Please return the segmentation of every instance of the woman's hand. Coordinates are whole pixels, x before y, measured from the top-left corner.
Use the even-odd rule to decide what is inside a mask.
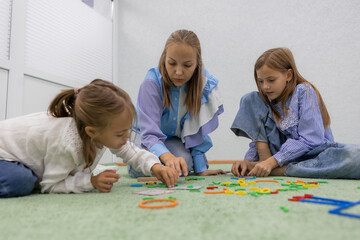
[[[206,170],[200,173],[195,174],[199,176],[204,176],[215,175],[226,174],[226,172],[220,169],[216,170]]]
[[[101,192],[110,192],[110,191],[112,188],[114,183],[118,181],[118,180],[121,176],[115,172],[117,171],[115,170],[107,170],[95,176],[92,176],[90,180],[93,187]]]
[[[175,169],[178,173],[178,177],[179,176],[183,175],[186,176],[188,175],[188,171],[187,166],[185,159],[181,157],[177,157],[172,154],[168,152],[163,154],[160,157],[160,159],[167,167]]]
[[[274,157],[271,157],[263,161],[258,162],[254,167],[249,173],[249,175],[254,176],[261,177],[265,177],[269,175],[273,169],[279,166],[277,161],[276,161]]]
[[[151,170],[155,177],[165,184],[168,187],[174,187],[179,177],[179,175],[177,171],[173,168],[161,165],[162,164],[157,163],[152,166]]]
[[[231,172],[236,176],[246,176],[247,172],[249,169],[250,160],[248,159],[243,160],[235,161],[232,166]]]

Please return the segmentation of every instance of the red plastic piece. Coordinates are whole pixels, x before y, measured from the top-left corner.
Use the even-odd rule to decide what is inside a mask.
[[[306,198],[310,198],[314,196],[313,194],[305,194],[304,197]]]

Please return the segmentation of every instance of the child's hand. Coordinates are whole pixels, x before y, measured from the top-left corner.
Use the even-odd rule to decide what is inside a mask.
[[[236,176],[246,176],[246,173],[248,169],[249,159],[247,159],[243,160],[235,161],[232,166],[231,172]],[[240,172],[241,170],[241,174]]]
[[[254,167],[249,173],[249,175],[254,176],[261,177],[265,177],[269,175],[273,169],[279,166],[277,162],[274,157],[271,157],[264,161],[258,162]]]
[[[102,172],[99,174],[91,177],[91,182],[94,188],[100,191],[101,192],[110,192],[110,191],[112,188],[114,183],[118,181],[118,180],[121,176],[115,172],[117,171],[115,170],[107,170],[103,172]]]
[[[188,171],[187,166],[185,159],[181,157],[177,157],[170,153],[164,153],[164,154],[160,156],[161,161],[165,164],[165,166],[175,169],[178,173],[179,176],[183,175],[186,176],[188,175]]]
[[[197,173],[198,176],[204,176],[215,175],[226,174],[226,172],[220,169],[216,170],[206,170],[200,173]]]
[[[177,171],[173,168],[168,167],[157,163],[152,166],[151,170],[154,175],[168,187],[174,187],[179,177],[179,175]]]

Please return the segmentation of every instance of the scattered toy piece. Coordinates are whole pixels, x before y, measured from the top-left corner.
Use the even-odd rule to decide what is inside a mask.
[[[133,192],[133,194],[144,195],[152,196],[164,194],[174,193],[176,191],[170,190],[154,189],[149,190],[141,191],[137,192]]]
[[[278,183],[278,181],[276,180],[255,180],[254,182],[258,183],[259,182],[273,182]]]
[[[202,192],[198,189],[192,189],[190,190],[188,191],[190,192]]]
[[[246,195],[247,194],[246,191],[236,191],[236,195]]]
[[[146,182],[146,185],[153,185],[157,184],[157,182]]]
[[[201,186],[194,186],[191,185],[187,186],[178,186],[171,188],[168,189],[175,190],[187,190],[196,189],[200,189],[203,187]]]
[[[155,199],[153,197],[144,197],[143,200]]]
[[[343,210],[357,205],[360,204],[360,201],[354,202],[343,200],[334,199],[328,198],[317,197],[311,194],[306,194],[303,196],[295,196],[291,199],[287,199],[290,201],[295,201],[312,203],[329,205],[333,205],[337,206],[337,208],[327,211],[331,214],[335,214],[343,216],[351,217],[360,219],[360,215],[359,214],[355,214],[344,212],[340,212]]]
[[[144,208],[153,209],[166,208],[173,207],[177,205],[178,205],[178,201],[173,199],[148,199],[150,200],[145,200],[140,202],[139,205],[139,207]],[[171,202],[171,204],[163,205],[144,205],[151,202]]]
[[[281,208],[286,214],[289,210],[289,208],[285,206],[280,206],[280,210]]]
[[[130,185],[130,187],[142,187],[144,185],[140,184],[134,184]]]
[[[222,194],[226,192],[224,191],[210,191],[212,192],[208,191],[205,191],[202,193],[207,194]]]

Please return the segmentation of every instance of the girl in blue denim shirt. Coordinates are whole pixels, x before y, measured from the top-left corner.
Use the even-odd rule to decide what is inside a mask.
[[[204,176],[209,175],[226,174],[221,169],[215,170],[208,169],[209,165],[205,154],[213,145],[209,134],[216,130],[218,126],[218,116],[224,111],[221,97],[218,87],[218,80],[205,69],[202,62],[200,40],[194,32],[182,29],[172,33],[167,40],[159,61],[158,65],[148,71],[143,82],[140,87],[138,97],[137,105],[138,123],[137,130],[140,136],[137,145],[155,154],[165,166],[176,169],[180,175],[187,176],[188,172],[193,172],[198,175]],[[129,174],[133,177],[145,176],[142,172],[136,171],[129,165]]]
[[[231,130],[238,136],[243,136],[251,139],[250,147],[245,156],[244,160],[236,161],[232,167],[232,173],[237,176],[246,174],[262,177],[270,175],[282,175],[298,177],[325,178],[360,178],[360,145],[341,144],[335,142],[330,128],[330,118],[324,102],[317,88],[301,76],[296,67],[294,59],[290,50],[286,48],[275,48],[264,52],[255,63],[254,76],[259,92],[252,92],[242,97],[239,110],[233,123]]]

